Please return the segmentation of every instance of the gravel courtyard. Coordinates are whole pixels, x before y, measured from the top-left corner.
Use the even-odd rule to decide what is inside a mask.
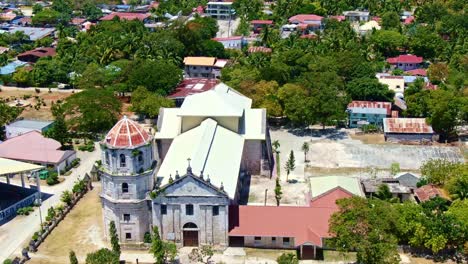
[[[349,130],[326,130],[325,133],[320,130],[313,130],[306,133],[299,131],[288,131],[284,129],[271,129],[271,135],[272,141],[278,140],[280,144],[280,156],[281,178],[284,182],[286,175],[284,165],[292,149],[294,153],[296,162],[296,169],[290,174],[289,179],[295,179],[299,181],[305,181],[304,171],[305,169],[304,154],[301,150],[301,147],[304,142],[309,142],[310,150],[308,156],[308,165],[312,167],[335,169],[351,168],[350,170],[361,168],[369,168],[388,169],[392,163],[396,162],[400,164],[401,170],[418,170],[424,161],[431,159],[444,158],[453,161],[463,162],[464,160],[459,148],[446,146],[424,146],[404,145],[388,143],[378,144],[366,144],[359,140],[352,139],[349,135]]]

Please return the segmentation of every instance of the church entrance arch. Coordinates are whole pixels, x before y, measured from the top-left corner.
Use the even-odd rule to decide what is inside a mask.
[[[189,222],[190,223],[186,223],[183,227],[183,246],[186,247],[198,247],[199,243],[198,238],[199,230],[196,224]]]

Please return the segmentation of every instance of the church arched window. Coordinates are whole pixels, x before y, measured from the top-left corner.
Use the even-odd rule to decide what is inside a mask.
[[[122,183],[122,193],[128,193],[128,189],[129,189],[128,183]]]
[[[140,151],[138,153],[138,160],[139,164],[143,164],[144,163],[143,154],[143,153],[144,152]]]
[[[120,167],[126,167],[126,158],[124,154],[120,154]]]

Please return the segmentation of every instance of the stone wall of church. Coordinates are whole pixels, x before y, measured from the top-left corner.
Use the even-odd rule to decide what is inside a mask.
[[[112,149],[104,147],[101,152],[101,159],[103,168],[110,173],[114,174],[127,175],[135,174],[140,173],[147,170],[151,168],[154,158],[152,145],[146,145],[133,149]]]
[[[192,223],[196,225],[198,229],[198,240],[200,245],[208,244],[212,244],[224,246],[228,246],[228,209],[229,199],[217,197],[180,197],[176,199],[168,199],[164,198],[154,200],[153,205],[153,224],[159,227],[162,239],[173,241],[179,246],[183,246],[183,228],[185,224]],[[186,210],[186,204],[193,205],[193,214],[189,215]],[[213,215],[214,210],[214,206],[218,206],[218,215]],[[165,215],[161,210],[161,205],[166,205],[166,210]]]
[[[152,176],[154,171],[148,171],[147,173],[139,175],[131,176],[112,176],[105,173],[101,173],[102,194],[109,198],[116,200],[138,200],[145,199],[148,192],[153,189],[154,184],[153,181],[154,181]]]
[[[242,167],[245,171],[246,169],[250,174],[255,175],[260,175],[262,170],[261,171],[262,165],[261,161],[262,159],[262,141],[260,140],[245,140],[244,145],[244,147],[242,157]]]
[[[109,239],[109,230],[110,222],[114,221],[116,226],[117,232],[121,243],[130,243],[143,242],[145,232],[150,232],[151,218],[151,212],[148,205],[148,201],[144,200],[138,203],[113,203],[103,198],[102,197],[105,238]]]

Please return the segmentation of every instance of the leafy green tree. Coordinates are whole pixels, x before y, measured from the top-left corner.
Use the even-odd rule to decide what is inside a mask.
[[[25,68],[23,67],[19,69],[13,74],[13,81],[16,82],[19,87],[25,87],[29,85],[30,79],[29,71]]]
[[[277,258],[277,260],[278,264],[298,264],[299,262],[299,261],[296,255],[291,253],[283,253],[282,255]]]
[[[282,198],[282,193],[283,195],[281,187],[279,180],[279,178],[276,178],[276,182],[274,191],[275,193],[275,198],[277,206],[281,205],[280,204],[280,202]]]
[[[142,86],[147,87],[148,91],[155,92],[161,96],[165,96],[175,89],[177,85],[182,79],[182,71],[175,65],[169,62],[161,61],[135,61],[132,65],[133,69],[128,78],[128,83],[131,88],[137,88],[138,86]]]
[[[400,171],[400,164],[397,162],[393,162],[395,163],[392,163],[390,168],[391,174],[392,176],[396,176],[396,173],[397,175]]]
[[[62,104],[57,103],[53,103],[51,107],[51,110],[55,120],[51,128],[44,133],[45,136],[57,140],[63,147],[69,141],[70,137],[66,123],[64,114],[65,110]]]
[[[392,102],[394,96],[394,92],[388,89],[388,86],[380,83],[376,78],[358,78],[353,80],[346,85],[346,90],[349,96],[354,100],[382,101]]]
[[[48,25],[46,24],[52,25],[56,25],[59,21],[60,17],[60,13],[54,10],[50,9],[45,9],[35,14],[32,18],[32,23],[35,25]]]
[[[70,264],[78,264],[78,260],[74,251],[72,249],[69,253],[69,258]]]
[[[145,87],[141,86],[132,92],[132,105],[131,109],[137,113],[146,116],[150,118],[154,118],[158,116],[160,108],[164,107],[168,108],[176,106],[175,105],[174,101],[166,98],[157,94],[149,92]]]
[[[421,174],[431,183],[438,185],[443,185],[447,183],[450,178],[455,177],[454,173],[458,167],[458,163],[454,163],[449,161],[445,159],[430,159],[422,164],[420,168]]]
[[[397,55],[399,52],[399,50],[405,46],[407,40],[405,36],[396,31],[390,30],[378,30],[373,33],[370,38],[369,42],[374,46],[375,50],[383,54],[384,56],[389,57]]]
[[[36,3],[36,4],[33,5],[32,9],[32,13],[35,14],[39,13],[40,12],[44,10],[42,9],[44,9],[42,5]]]
[[[285,169],[287,173],[287,177],[286,180],[288,183],[288,179],[290,172],[294,171],[295,167],[295,160],[294,153],[291,149],[288,160],[287,160],[285,165]]]
[[[340,251],[348,252],[351,251],[357,251],[357,261],[360,263],[399,263],[400,260],[397,249],[397,238],[393,233],[395,226],[395,211],[388,203],[377,200],[366,200],[365,198],[355,197],[344,199],[337,200],[339,211],[333,214],[330,220],[330,232],[335,236],[330,240],[330,245]]]
[[[111,91],[94,89],[91,89],[76,93],[66,99],[64,106],[65,111],[64,113],[69,127],[74,130],[85,132],[101,132],[106,131],[114,125],[120,112],[121,106],[121,102],[115,97]],[[100,107],[96,107],[97,104]]]
[[[446,63],[434,63],[429,66],[427,71],[429,79],[432,83],[437,85],[443,83],[447,80],[449,73],[449,69]]]
[[[464,108],[466,111],[466,105],[468,105],[468,101],[466,97],[461,97],[457,96],[454,92],[447,90],[438,89],[430,92],[429,103],[428,105],[429,109],[429,115],[427,120],[432,126],[435,131],[440,134],[441,140],[446,140],[455,134],[455,127],[461,124],[463,117],[466,113],[463,112]]]
[[[309,92],[301,86],[294,84],[286,84],[279,90],[278,95],[281,104],[284,110],[284,113],[292,123],[294,125],[298,126],[302,126],[311,124],[310,118],[312,110],[310,104]]]
[[[445,187],[450,194],[453,200],[454,199],[467,199],[468,197],[468,164],[464,163],[459,163],[456,167],[451,174],[453,174],[451,178],[449,178],[447,183]]]
[[[421,56],[425,59],[432,59],[438,57],[444,49],[446,45],[443,39],[435,32],[429,28],[424,26],[418,26],[415,31],[410,37],[408,42],[409,46],[411,52],[416,55]]]
[[[120,256],[121,252],[118,235],[117,234],[116,226],[114,221],[111,221],[109,227],[109,234],[112,247],[112,251],[115,255]]]
[[[54,0],[50,9],[55,11],[59,14],[58,19],[59,24],[67,25],[71,19],[71,18],[73,11],[73,4],[71,0]]]
[[[202,42],[201,47],[200,55],[211,57],[220,58],[225,58],[226,56],[223,44],[219,42],[212,40],[206,40]]]
[[[390,29],[398,29],[400,26],[400,17],[398,13],[396,12],[387,12],[382,15],[382,25],[383,29],[387,30]]]
[[[95,21],[102,17],[102,13],[101,9],[96,6],[96,4],[91,1],[86,1],[83,6],[82,11],[83,11],[83,15],[89,20],[91,21]]]
[[[163,242],[160,237],[158,227],[154,225],[152,235],[152,240],[151,244],[150,251],[154,256],[156,263],[157,264],[164,264],[165,257],[164,247]]]
[[[106,248],[104,248],[95,252],[88,254],[86,258],[86,264],[119,264],[119,255],[118,255],[114,252]]]
[[[68,83],[69,79],[68,76],[68,72],[67,65],[64,64],[64,62],[57,58],[45,57],[47,58],[42,58],[38,60],[35,64],[33,69],[30,74],[31,79],[32,83],[36,86],[45,87],[49,86],[55,82],[64,83]]]
[[[263,7],[263,1],[261,0],[252,0],[254,1],[246,0],[238,0],[240,1],[235,1],[232,6],[236,11],[236,15],[237,14],[244,19],[249,21],[254,19],[257,18]]]
[[[400,200],[396,197],[394,198],[392,194],[388,185],[384,183],[384,184],[379,185],[376,194],[375,192],[375,197],[381,200],[386,201],[393,202],[397,202]]]

